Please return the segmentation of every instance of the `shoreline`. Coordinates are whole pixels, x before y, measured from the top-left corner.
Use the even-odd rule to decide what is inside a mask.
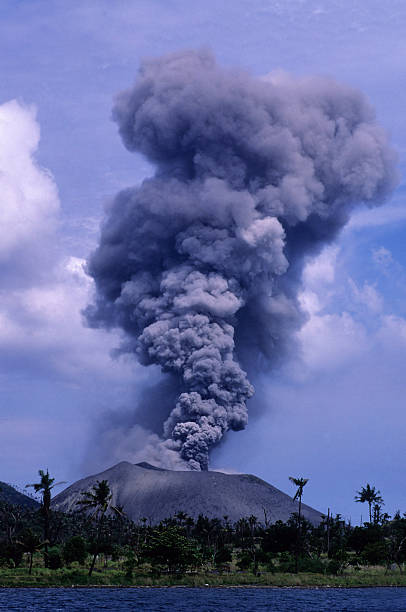
[[[137,588],[141,589],[166,588],[188,589],[192,588],[209,589],[217,588],[226,589],[259,589],[263,588],[284,589],[308,589],[395,588],[406,588],[406,574],[393,570],[386,572],[384,567],[372,566],[359,571],[350,570],[338,575],[333,574],[310,572],[289,573],[285,572],[239,572],[165,573],[151,572],[140,568],[130,576],[120,568],[96,568],[89,578],[88,568],[81,567],[63,568],[52,570],[42,567],[34,568],[31,575],[25,568],[13,569],[0,568],[0,590],[11,588],[59,589],[64,588],[88,589],[102,588],[113,589]]]
[[[355,589],[378,588],[406,588],[406,576],[389,577],[385,580],[356,581],[350,577],[342,577],[336,580],[328,581],[317,580],[318,576],[303,576],[291,581],[281,580],[257,582],[253,581],[229,583],[220,581],[216,582],[205,579],[193,583],[184,581],[177,583],[170,582],[152,583],[147,581],[138,583],[129,581],[95,582],[87,583],[83,581],[76,582],[73,576],[73,580],[53,581],[42,580],[39,576],[31,580],[20,579],[19,581],[7,580],[0,580],[0,590],[12,588],[17,589],[100,589],[157,589],[161,588],[182,589],[276,589],[311,589],[315,590],[326,589]]]
[[[283,585],[198,585],[194,586],[188,585],[92,585],[74,584],[70,586],[66,585],[0,585],[0,590],[9,589],[34,589],[38,590],[43,589],[200,589],[204,590],[211,589],[268,589],[291,590],[315,590],[338,589],[363,589],[374,588],[382,589],[389,588],[406,589],[406,585],[391,584],[373,585],[313,585],[293,585],[289,586]]]

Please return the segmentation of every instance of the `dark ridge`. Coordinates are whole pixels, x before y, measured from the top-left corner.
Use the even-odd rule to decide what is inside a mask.
[[[4,482],[0,482],[0,501],[5,502],[9,504],[16,505],[27,508],[34,509],[39,508],[40,504],[38,501],[31,497],[22,493],[17,490],[12,486]]]

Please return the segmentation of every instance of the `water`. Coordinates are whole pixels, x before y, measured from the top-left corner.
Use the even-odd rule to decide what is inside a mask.
[[[322,612],[326,611],[355,612],[406,612],[406,588],[318,589],[211,588],[102,588],[98,589],[80,588],[19,589],[3,588],[0,592],[0,609],[5,610],[29,611],[48,610],[55,612],[62,610],[74,611],[78,610],[139,611],[157,612],[162,611],[169,612],[207,612],[228,610],[242,612],[260,611],[283,612]]]

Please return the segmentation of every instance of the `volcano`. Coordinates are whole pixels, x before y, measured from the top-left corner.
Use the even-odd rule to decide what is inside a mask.
[[[153,525],[180,512],[184,512],[195,519],[201,514],[211,518],[221,519],[226,515],[231,522],[254,515],[261,522],[287,521],[292,513],[298,512],[298,502],[294,502],[290,496],[257,477],[249,474],[229,474],[213,471],[176,471],[159,468],[145,462],[134,464],[124,461],[104,471],[77,481],[56,496],[53,501],[53,509],[68,512],[78,510],[77,504],[83,492],[91,489],[98,481],[107,480],[112,492],[112,505],[122,506],[128,517],[134,521],[145,518]],[[302,515],[315,526],[321,521],[322,513],[302,503]]]

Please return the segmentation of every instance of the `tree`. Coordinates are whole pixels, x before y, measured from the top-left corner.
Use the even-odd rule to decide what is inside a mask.
[[[0,499],[0,524],[6,533],[7,539],[8,544],[13,544],[18,524],[22,522],[23,510],[20,506],[14,505]]]
[[[59,547],[53,547],[49,549],[48,556],[48,568],[52,570],[56,570],[62,568],[63,566],[63,558],[60,550]]]
[[[216,552],[214,558],[214,562],[216,566],[221,566],[228,563],[232,561],[232,548],[224,546],[221,546]]]
[[[49,527],[50,523],[50,517],[51,491],[54,487],[64,483],[62,482],[54,483],[55,479],[50,477],[48,469],[47,468],[46,474],[43,470],[39,470],[40,482],[32,484],[27,484],[26,487],[33,487],[36,493],[41,493],[42,498],[41,503],[41,511],[44,521],[44,530],[43,534],[44,544],[44,560],[46,567],[48,562]]]
[[[100,546],[100,543],[104,520],[106,513],[110,511],[118,515],[122,515],[122,511],[118,507],[112,506],[112,494],[107,480],[102,480],[101,482],[97,481],[90,491],[82,492],[82,499],[77,502],[77,504],[82,506],[82,510],[89,512],[91,512],[91,519],[96,521],[97,525],[97,533],[93,556],[88,575],[91,576],[93,571]]]
[[[285,523],[279,520],[274,523],[270,524],[265,531],[262,543],[262,552],[275,554],[285,552],[293,552],[297,538],[297,525],[292,521]]]
[[[77,562],[82,565],[83,565],[86,559],[87,553],[86,546],[86,542],[82,536],[78,535],[73,536],[64,543],[63,552],[63,556],[67,565],[73,562]]]
[[[142,557],[153,564],[157,570],[163,568],[170,572],[178,572],[183,573],[187,567],[200,565],[201,561],[201,556],[198,549],[197,543],[193,540],[186,537],[179,526],[169,526],[165,527],[161,525],[152,532],[149,542],[143,548],[142,553]]]
[[[129,547],[128,546],[126,553],[126,557],[124,562],[125,576],[128,580],[132,580],[133,576],[133,572],[137,564],[137,559],[134,550]]]
[[[22,533],[21,538],[17,543],[21,546],[23,551],[29,553],[29,574],[31,575],[32,571],[33,559],[33,555],[41,549],[45,544],[45,542],[41,542],[40,538],[34,533],[33,533],[31,529],[27,529]]]
[[[304,478],[299,478],[289,477],[289,480],[298,488],[293,498],[293,501],[299,500],[298,519],[298,535],[297,540],[296,555],[295,572],[298,573],[298,562],[299,552],[301,541],[301,509],[302,503],[303,489],[309,480],[310,479]]]
[[[393,563],[396,563],[401,574],[403,573],[402,567],[406,559],[406,515],[402,518],[400,517],[400,513],[397,513],[392,521],[385,524],[384,528],[386,533],[386,541],[388,545],[388,549],[387,568]]]
[[[354,498],[356,502],[364,503],[367,502],[369,506],[369,522],[372,523],[372,504],[376,504],[380,506],[384,505],[384,502],[379,490],[376,490],[375,487],[372,487],[367,483],[366,487],[363,487],[361,490],[356,492],[358,494]]]

